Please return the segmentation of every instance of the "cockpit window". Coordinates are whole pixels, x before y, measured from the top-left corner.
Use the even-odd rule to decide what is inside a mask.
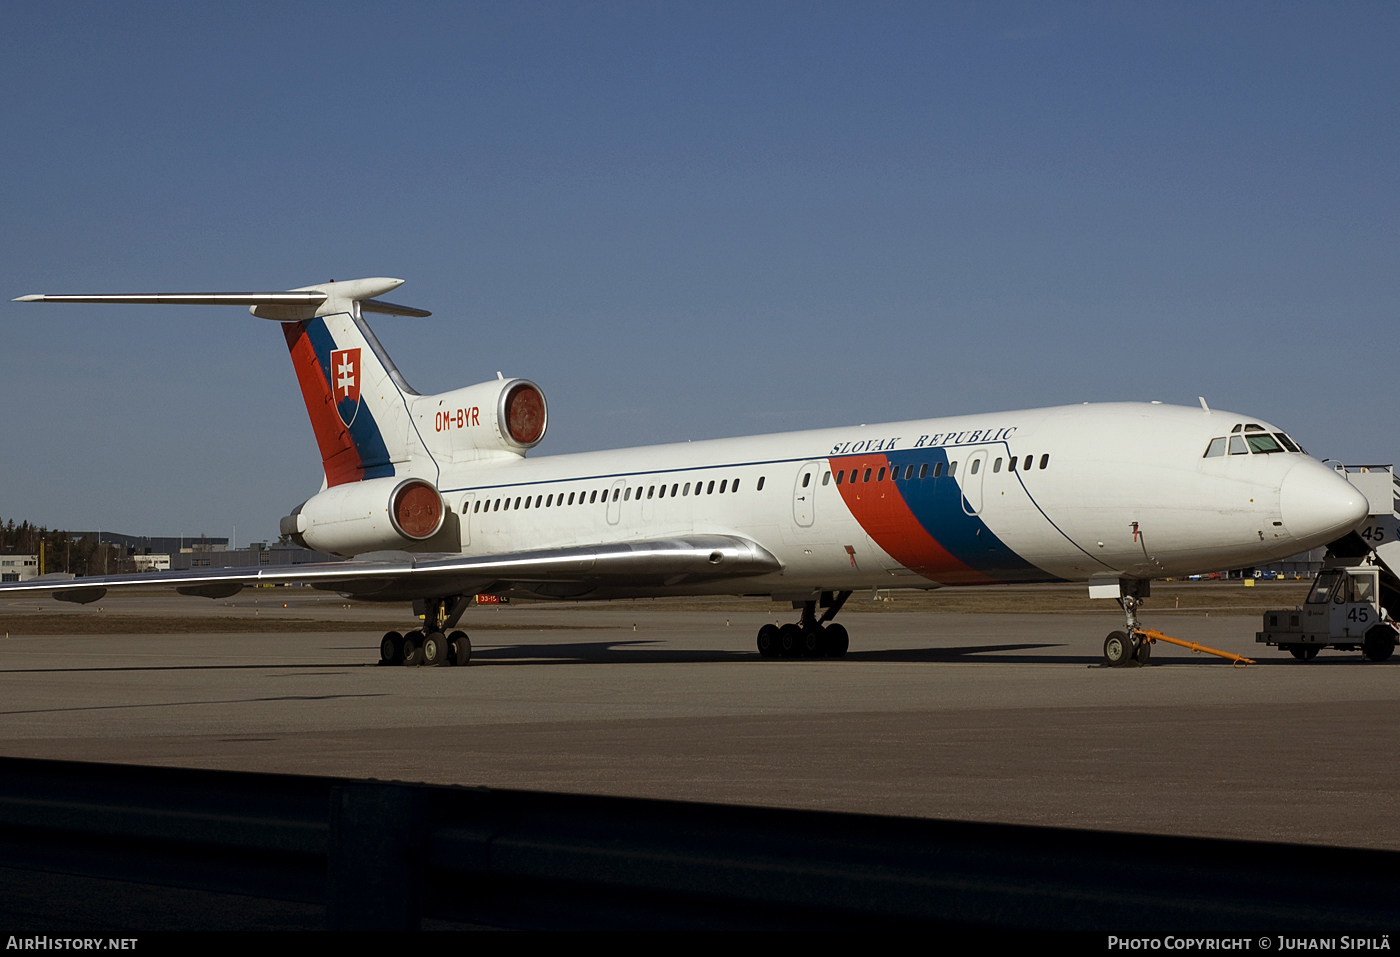
[[[1243,428],[1243,423],[1237,424],[1232,428],[1231,433],[1237,433],[1241,432]]]
[[[1203,457],[1212,457],[1223,456],[1228,448],[1228,453],[1232,455],[1255,454],[1268,454],[1278,452],[1290,452],[1302,454],[1307,453],[1283,433],[1269,433],[1261,431],[1251,431],[1256,427],[1252,425],[1246,426],[1236,426],[1236,431],[1227,437],[1219,437],[1211,439]]]
[[[1244,426],[1244,432],[1262,432],[1266,430],[1263,427],[1254,423],[1250,423]]]

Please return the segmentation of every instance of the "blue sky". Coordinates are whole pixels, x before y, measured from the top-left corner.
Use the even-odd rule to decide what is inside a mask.
[[[1395,356],[1400,210],[1400,8],[1392,4],[968,4],[668,3],[216,4],[9,2],[0,54],[0,243],[4,299],[35,292],[263,289],[382,274],[410,280],[390,298],[435,311],[431,320],[378,317],[374,327],[412,384],[426,393],[511,374],[539,381],[551,403],[544,453],[1089,401],[1155,399],[1243,411],[1285,426],[1319,457],[1388,462],[1400,459],[1389,373]],[[0,516],[142,534],[238,534],[239,541],[276,537],[277,519],[319,487],[319,461],[279,330],[241,310],[1,304],[7,373],[0,381]]]

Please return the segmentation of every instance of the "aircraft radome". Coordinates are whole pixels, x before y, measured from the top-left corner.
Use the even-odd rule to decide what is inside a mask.
[[[411,389],[364,320],[365,313],[423,316],[426,312],[377,300],[403,280],[363,279],[268,293],[24,296],[21,301],[248,305],[253,315],[281,324],[321,454],[325,485],[281,520],[281,530],[301,545],[346,557],[347,561],[283,567],[205,569],[73,579],[53,576],[0,587],[0,593],[50,592],[59,600],[90,603],[112,589],[163,584],[187,595],[226,598],[249,584],[300,582],[366,601],[414,601],[426,624],[420,632],[384,635],[380,656],[385,663],[467,663],[470,639],[453,629],[476,594],[506,594],[569,600],[711,595],[769,596],[802,609],[799,622],[761,628],[756,639],[762,655],[843,655],[849,636],[833,619],[853,590],[1029,582],[1088,582],[1092,594],[1121,599],[1130,639],[1109,656],[1121,664],[1145,653],[1134,638],[1138,607],[1151,579],[1269,562],[1336,540],[1366,518],[1368,502],[1349,483],[1306,453],[1281,429],[1256,416],[1151,403],[1086,404],[553,456],[528,456],[547,433],[548,407],[541,388],[527,379],[499,379],[425,396]]]

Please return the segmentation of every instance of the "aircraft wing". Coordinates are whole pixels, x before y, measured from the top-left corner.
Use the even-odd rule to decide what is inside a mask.
[[[232,596],[251,584],[300,583],[366,600],[404,600],[481,593],[519,582],[538,586],[535,591],[548,595],[552,586],[561,586],[555,596],[581,595],[598,586],[629,587],[669,586],[767,574],[782,570],[782,563],[762,545],[735,535],[689,535],[663,539],[536,550],[481,556],[377,552],[346,561],[283,566],[236,567],[75,578],[70,575],[47,575],[24,582],[0,584],[0,598],[49,593],[58,600],[83,604],[98,600],[114,589],[173,589],[179,593],[216,599]]]

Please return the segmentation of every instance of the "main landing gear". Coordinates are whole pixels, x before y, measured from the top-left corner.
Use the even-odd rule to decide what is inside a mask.
[[[472,652],[470,639],[466,632],[460,630],[448,631],[459,619],[470,601],[470,596],[455,596],[451,598],[430,599],[423,602],[415,602],[415,610],[423,604],[424,627],[404,635],[396,631],[388,631],[382,638],[380,665],[432,666],[445,665],[467,665],[470,661]]]
[[[801,602],[802,611],[801,622],[782,625],[766,624],[758,631],[757,644],[760,655],[766,658],[783,657],[843,657],[849,648],[849,638],[846,628],[831,621],[851,594],[850,590],[837,593],[823,592],[821,604],[827,609],[819,620],[816,616],[817,601]]]

